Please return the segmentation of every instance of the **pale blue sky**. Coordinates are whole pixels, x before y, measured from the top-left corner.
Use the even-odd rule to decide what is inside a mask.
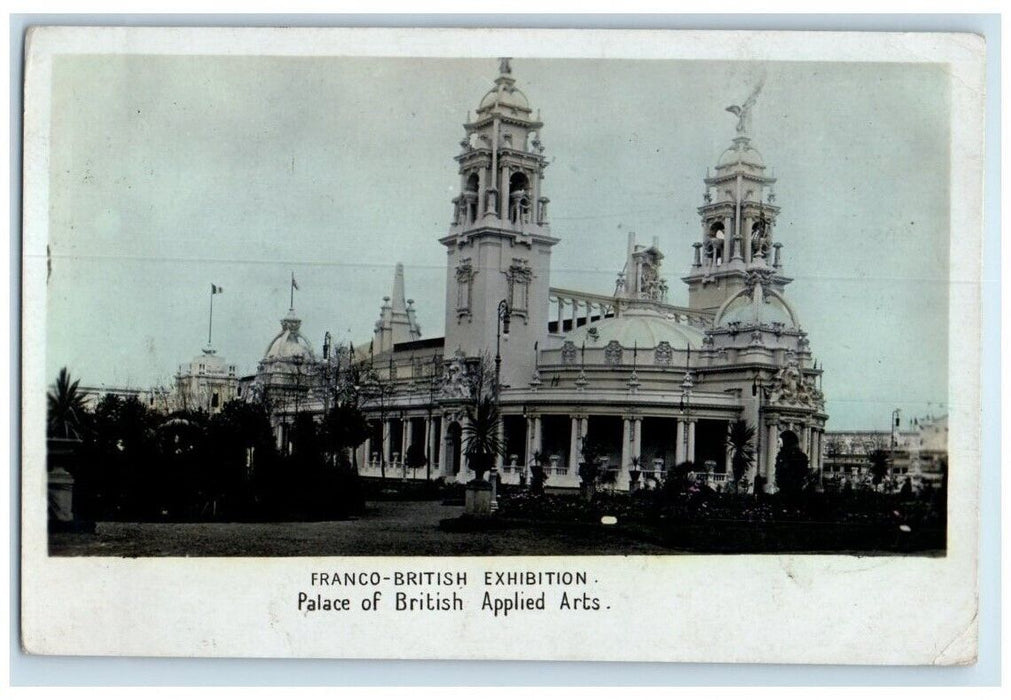
[[[140,387],[170,383],[178,365],[195,356],[206,341],[208,294],[212,281],[226,290],[215,299],[215,347],[244,373],[252,372],[288,308],[288,277],[293,269],[302,290],[295,295],[305,334],[319,347],[325,331],[360,342],[368,338],[397,261],[405,262],[408,297],[414,297],[425,336],[442,335],[445,251],[436,240],[447,232],[458,182],[455,161],[464,120],[497,76],[498,60],[101,56],[54,59],[50,243],[54,262],[49,286],[47,374],[65,365],[85,383]],[[734,117],[723,108],[741,101],[764,75],[765,85],[753,114],[753,141],[775,172],[785,273],[796,280],[787,290],[824,370],[830,429],[887,428],[892,408],[901,407],[907,417],[933,411],[947,401],[948,147],[948,76],[941,65],[516,59],[512,73],[542,118],[553,233],[562,240],[553,252],[552,285],[608,293],[623,260],[626,231],[660,239],[674,303],[686,303],[687,292],[678,280],[690,264],[704,175],[734,135]]]

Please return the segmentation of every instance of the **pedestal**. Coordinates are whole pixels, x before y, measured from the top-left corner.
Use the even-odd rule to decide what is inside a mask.
[[[466,484],[465,491],[465,514],[472,516],[483,517],[489,517],[492,513],[492,486],[489,482],[482,480],[480,481],[474,480]]]
[[[66,523],[73,521],[73,490],[74,478],[60,466],[48,472],[48,514],[50,520]]]

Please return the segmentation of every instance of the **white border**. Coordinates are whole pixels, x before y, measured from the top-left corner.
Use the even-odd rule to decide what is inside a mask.
[[[960,236],[951,256],[950,357],[968,360],[951,366],[951,462],[965,468],[951,473],[949,554],[945,559],[856,559],[845,557],[643,557],[633,568],[620,559],[596,560],[591,568],[639,593],[635,605],[673,613],[671,599],[678,600],[678,616],[649,615],[631,636],[619,629],[629,618],[615,617],[607,650],[588,628],[554,620],[533,640],[529,631],[508,626],[491,635],[475,624],[447,625],[441,620],[390,621],[382,634],[362,629],[351,639],[331,639],[318,628],[300,625],[276,605],[302,575],[323,563],[310,560],[66,560],[45,558],[45,498],[23,498],[23,612],[26,647],[43,653],[125,653],[159,655],[388,657],[388,640],[436,630],[438,639],[395,654],[417,658],[458,657],[454,649],[474,658],[532,658],[847,663],[965,663],[975,654],[976,567],[979,443],[979,315],[966,319],[965,309],[980,309],[980,233],[982,229],[982,44],[975,36],[765,33],[741,32],[705,32],[529,30],[303,30],[85,29],[63,28],[35,36],[29,47],[30,84],[45,85],[53,53],[139,50],[149,53],[271,53],[280,55],[567,56],[716,59],[948,62],[952,70],[952,229]],[[49,175],[45,160],[48,107],[45,90],[27,93],[26,108],[25,181],[24,296],[26,322],[44,292],[45,201],[39,202]],[[753,605],[743,617],[700,615],[702,603],[680,593],[702,589],[719,596],[719,582],[747,579],[776,603]],[[41,421],[26,421],[23,494],[44,494]],[[44,328],[24,323],[24,387],[43,387]],[[196,600],[202,589],[235,591],[234,603],[254,612],[252,619],[232,619],[231,610],[209,609],[190,600],[181,605],[176,591],[188,589]],[[917,590],[926,580],[946,594],[941,602],[910,595],[909,604],[884,608],[873,593],[883,588]],[[24,416],[42,415],[42,391],[24,392]],[[265,629],[259,612],[277,609],[278,621]],[[932,633],[924,639],[923,604],[929,605]],[[236,578],[260,581],[253,591],[236,586]],[[477,573],[494,562],[467,560]],[[783,609],[793,610],[792,619],[783,620]],[[672,621],[683,625],[673,638]]]

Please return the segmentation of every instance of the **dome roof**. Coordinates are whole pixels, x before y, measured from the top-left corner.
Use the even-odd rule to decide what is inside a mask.
[[[264,361],[277,360],[291,360],[298,358],[314,360],[314,355],[311,344],[299,331],[301,322],[292,309],[281,321],[282,331],[273,338],[264,355]]]
[[[734,145],[724,151],[721,155],[717,164],[717,168],[722,168],[731,166],[740,163],[760,168],[764,168],[764,161],[761,155],[750,143],[750,139],[744,137],[740,137],[734,140]]]
[[[624,348],[652,349],[665,340],[674,350],[701,347],[704,334],[702,330],[663,315],[651,309],[638,309],[632,308],[616,317],[605,319],[579,328],[566,334],[566,340],[570,340],[578,346],[585,342],[588,347],[603,347],[613,340],[618,342]]]
[[[528,112],[530,111],[530,106],[527,98],[522,91],[514,87],[510,81],[504,81],[500,80],[482,99],[478,108],[479,112],[492,109],[497,104],[506,108],[513,108]]]
[[[732,323],[744,325],[770,325],[780,322],[785,328],[798,329],[798,324],[791,308],[778,294],[769,290],[761,290],[761,285],[756,285],[756,293],[750,293],[744,289],[725,303],[717,315],[715,326],[725,327]]]

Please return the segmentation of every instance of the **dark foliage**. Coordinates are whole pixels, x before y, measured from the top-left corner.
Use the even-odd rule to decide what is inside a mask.
[[[342,518],[362,511],[364,502],[357,476],[345,460],[331,460],[334,433],[317,426],[308,415],[297,416],[292,427],[292,454],[283,457],[277,453],[268,413],[261,404],[233,401],[212,417],[202,411],[180,411],[166,417],[149,410],[138,399],[106,395],[100,399],[93,413],[75,411],[82,438],[68,468],[74,479],[74,515],[81,520],[258,520]],[[357,430],[351,419],[343,420],[342,440],[353,440]],[[75,385],[62,375],[58,383],[68,390]]]
[[[889,466],[889,453],[883,449],[875,449],[869,456],[870,466],[870,470],[872,477],[872,483],[876,486],[882,483],[888,472]]]
[[[426,466],[428,461],[424,448],[420,445],[415,443],[409,446],[405,455],[405,463],[408,468],[414,470]]]
[[[755,457],[754,448],[755,427],[749,425],[742,419],[729,424],[726,440],[726,445],[732,454],[731,461],[733,475],[735,482],[740,482],[752,465]]]
[[[463,429],[463,446],[470,467],[475,473],[476,480],[482,480],[485,473],[490,470],[497,456],[504,454],[505,446],[499,435],[500,415],[495,396],[487,395],[476,400],[467,410],[468,420]]]
[[[81,437],[84,432],[87,415],[83,395],[78,391],[79,380],[72,381],[66,366],[59,371],[53,391],[49,392],[47,396],[47,437],[68,439]]]
[[[782,447],[777,455],[775,469],[776,486],[784,496],[793,497],[801,493],[807,484],[810,476],[808,456],[800,449],[797,438],[788,432]]]

